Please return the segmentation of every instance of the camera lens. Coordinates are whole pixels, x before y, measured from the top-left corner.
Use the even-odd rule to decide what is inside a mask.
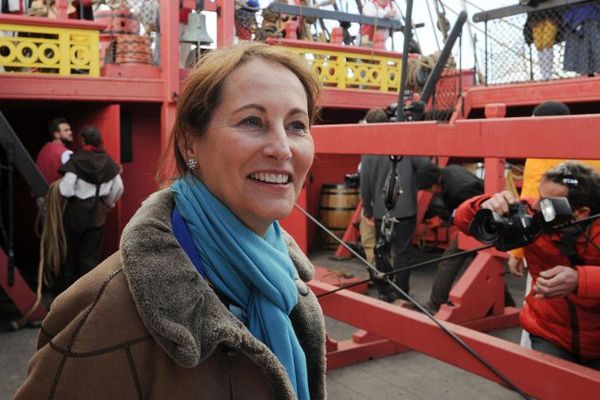
[[[472,221],[469,227],[470,233],[478,240],[484,243],[490,244],[494,242],[498,239],[498,229],[492,210],[480,210]]]

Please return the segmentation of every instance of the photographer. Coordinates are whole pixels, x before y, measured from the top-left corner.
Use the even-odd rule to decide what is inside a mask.
[[[533,349],[600,370],[600,220],[593,220],[556,231],[544,231],[525,247],[524,251],[533,280],[532,290],[527,296],[520,317],[521,326],[530,333]],[[544,173],[539,188],[539,198],[566,197],[571,207],[573,220],[578,221],[600,212],[600,175],[580,163],[568,162]],[[456,211],[455,225],[465,233],[469,233],[469,226],[478,210],[487,209],[503,216],[511,215],[510,207],[519,201],[512,193],[506,191],[492,195],[477,196],[462,204]],[[539,201],[522,201],[531,215],[539,210]]]

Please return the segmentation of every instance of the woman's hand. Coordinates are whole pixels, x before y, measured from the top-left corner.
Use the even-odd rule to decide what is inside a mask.
[[[540,298],[548,298],[565,297],[575,292],[578,285],[578,273],[577,269],[566,266],[558,265],[550,269],[540,272],[539,276],[534,287],[535,297]]]
[[[507,265],[509,270],[512,275],[520,277],[524,277],[524,265],[523,260],[511,254],[509,257]]]
[[[492,197],[481,204],[481,209],[488,209],[500,215],[509,214],[509,206],[514,204],[520,201],[514,196],[512,192],[508,191],[504,191],[499,193],[494,194]]]

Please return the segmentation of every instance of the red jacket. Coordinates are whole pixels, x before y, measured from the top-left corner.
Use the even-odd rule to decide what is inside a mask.
[[[535,298],[531,292],[526,297],[526,301],[520,315],[521,326],[532,334],[552,342],[573,353],[573,339],[579,337],[579,353],[583,358],[600,359],[600,220],[595,220],[576,241],[575,248],[583,265],[574,266],[579,273],[577,292],[564,298]],[[558,265],[572,266],[567,256],[561,253],[557,245],[559,238],[558,233],[542,234],[536,241],[525,248],[524,253],[528,267],[533,279],[532,287],[534,286],[540,272]],[[468,234],[468,227],[475,214],[479,209],[481,203],[489,198],[489,195],[481,195],[466,201],[458,208],[455,217],[455,224],[462,231]],[[569,311],[569,303],[572,307],[572,312]]]

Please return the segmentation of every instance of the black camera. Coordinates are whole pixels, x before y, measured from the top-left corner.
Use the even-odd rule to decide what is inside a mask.
[[[469,229],[470,234],[480,241],[487,244],[493,244],[495,248],[501,251],[506,251],[525,246],[537,238],[540,233],[562,228],[561,226],[570,223],[573,218],[571,208],[567,199],[563,197],[545,198],[540,201],[540,210],[531,215],[528,210],[528,206],[524,203],[517,203],[510,206],[508,215],[502,216],[488,209],[479,210],[470,224]]]

